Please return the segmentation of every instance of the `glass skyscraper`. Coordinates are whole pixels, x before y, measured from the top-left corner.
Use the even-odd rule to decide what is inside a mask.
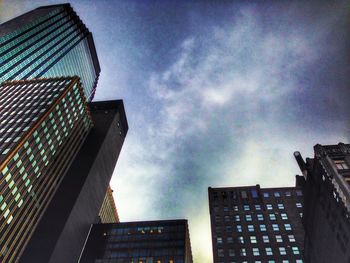
[[[44,77],[75,76],[75,75],[80,77],[84,93],[88,101],[92,101],[100,71],[100,68],[93,40],[92,35],[74,11],[69,4],[56,5],[41,7],[27,13],[11,20],[0,25],[0,83],[7,80],[20,80]]]
[[[73,159],[92,126],[92,121],[85,102],[85,98],[78,77],[71,78],[56,78],[52,79],[4,82],[0,87],[0,101],[1,105],[0,114],[0,206],[0,256],[1,262],[11,262],[16,260],[30,237],[31,233],[52,197],[55,189],[62,179],[68,165]]]

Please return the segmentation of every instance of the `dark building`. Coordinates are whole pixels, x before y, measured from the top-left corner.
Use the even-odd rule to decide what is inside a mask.
[[[0,83],[7,80],[22,80],[34,78],[51,77],[79,76],[84,90],[85,95],[88,101],[92,100],[100,71],[100,68],[93,40],[92,35],[68,3],[60,5],[46,6],[38,8],[4,23],[0,25]]]
[[[163,220],[161,221],[151,221],[105,224],[97,224],[93,225],[91,232],[83,253],[80,263],[173,263],[193,263],[192,257],[189,233],[187,220]]]
[[[318,144],[314,146],[314,158],[307,158],[305,163],[298,151],[294,153],[305,179],[305,183],[303,188],[305,205],[303,221],[305,232],[305,244],[304,253],[306,262],[311,263],[327,263],[331,262],[344,263],[350,263],[350,257],[349,243],[350,235],[350,217],[349,213],[350,209],[350,144],[339,143],[338,145],[329,145],[323,146]]]
[[[117,211],[117,210],[113,196],[113,191],[110,186],[107,189],[106,195],[105,196],[99,213],[100,223],[118,223],[119,221],[119,217]]]
[[[48,206],[29,243],[19,262],[45,262],[60,263],[77,262],[85,243],[92,224],[100,221],[98,215],[102,204],[116,163],[128,129],[124,108],[122,101],[93,102],[87,105],[90,110],[93,126],[76,156],[66,173],[52,200]]]
[[[209,204],[212,236],[213,258],[214,263],[253,263],[303,263],[302,251],[304,234],[301,219],[302,215],[303,198],[301,189],[297,187],[273,188],[262,188],[258,185],[254,186],[242,187],[209,188]]]
[[[92,127],[92,121],[85,103],[85,98],[78,77],[73,78],[59,78],[43,80],[15,81],[3,83],[0,87],[0,101],[1,105],[0,112],[0,172],[0,233],[0,256],[1,262],[11,262],[16,261],[23,250],[31,235],[31,230],[35,227],[61,181],[65,172],[77,153],[81,145]]]

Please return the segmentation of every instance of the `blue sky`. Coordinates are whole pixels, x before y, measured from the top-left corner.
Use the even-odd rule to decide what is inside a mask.
[[[345,2],[328,3],[324,1],[304,3],[300,1],[290,2],[236,2],[222,1],[218,3],[199,1],[82,1],[71,1],[74,9],[93,33],[102,70],[95,100],[123,98],[130,128],[111,182],[121,221],[180,218],[189,218],[191,240],[195,262],[212,262],[207,191],[208,186],[232,186],[260,184],[264,187],[294,185],[294,177],[299,171],[293,156],[294,150],[300,150],[304,156],[312,157],[312,147],[316,144],[349,143],[349,33],[349,5]],[[58,1],[0,1],[0,23],[41,5],[53,4]]]

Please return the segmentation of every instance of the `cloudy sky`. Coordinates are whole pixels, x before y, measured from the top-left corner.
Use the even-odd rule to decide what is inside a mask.
[[[71,5],[93,33],[102,70],[95,100],[124,99],[129,126],[129,131],[111,183],[115,196],[121,221],[182,218],[189,219],[192,247],[195,262],[207,263],[212,262],[210,228],[207,195],[208,186],[234,186],[259,184],[264,187],[294,186],[294,177],[299,171],[293,156],[294,150],[300,150],[304,157],[313,155],[313,144],[349,143],[350,122],[349,48],[350,5],[344,1],[331,2],[273,1],[264,3],[243,1],[223,1],[219,3],[199,1],[151,1],[75,0]],[[0,0],[0,23],[39,6],[58,3],[50,0]]]

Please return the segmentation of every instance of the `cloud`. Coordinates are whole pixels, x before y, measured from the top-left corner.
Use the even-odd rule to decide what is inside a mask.
[[[139,124],[134,133],[127,136],[131,140],[123,147],[128,149],[123,155],[118,165],[119,173],[115,185],[123,185],[123,189],[117,190],[117,196],[128,201],[122,209],[126,219],[132,218],[142,211],[150,218],[189,218],[193,251],[196,262],[211,262],[211,257],[207,251],[211,248],[207,196],[207,186],[217,186],[254,185],[260,183],[263,187],[294,185],[294,174],[299,171],[292,155],[294,150],[300,150],[307,156],[312,156],[312,146],[317,143],[335,143],[346,140],[347,128],[343,118],[334,119],[322,113],[328,106],[320,107],[320,102],[329,100],[326,88],[318,79],[320,75],[328,79],[330,74],[318,64],[326,59],[333,67],[332,53],[327,53],[327,40],[332,26],[322,27],[325,19],[331,26],[339,23],[333,15],[320,16],[312,23],[306,25],[303,21],[290,21],[288,16],[297,14],[301,7],[292,7],[289,13],[271,11],[267,14],[251,6],[244,6],[238,10],[234,21],[226,17],[223,24],[205,24],[197,34],[190,34],[174,51],[177,55],[172,64],[161,71],[153,72],[148,79],[148,94],[157,109],[152,115],[138,118]],[[335,98],[336,105],[345,105],[346,99]],[[139,196],[134,200],[129,194],[131,190]],[[266,22],[265,15],[272,19]],[[133,184],[138,185],[136,190]]]

